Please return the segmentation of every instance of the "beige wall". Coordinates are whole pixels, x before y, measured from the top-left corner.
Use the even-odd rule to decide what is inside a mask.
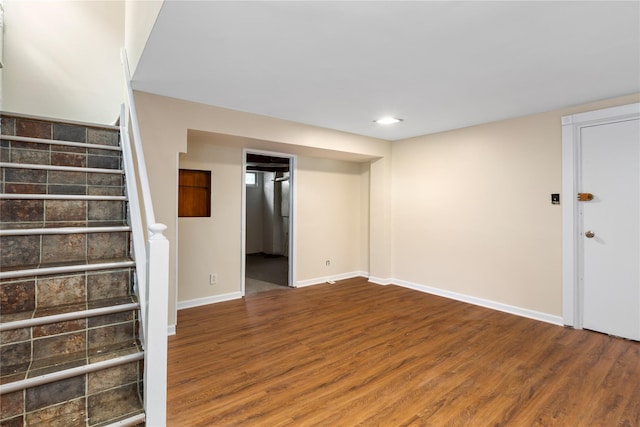
[[[180,156],[180,167],[188,169],[208,170],[212,171],[211,182],[212,206],[210,218],[179,218],[178,225],[179,229],[178,278],[178,302],[189,301],[229,293],[240,292],[241,246],[240,232],[241,228],[241,208],[242,148],[200,143],[189,143],[187,153]],[[209,276],[212,272],[218,274],[217,284],[209,286]]]
[[[180,155],[180,167],[212,171],[212,214],[210,218],[178,218],[178,303],[198,304],[198,300],[206,302],[217,296],[241,292],[241,212],[242,146],[224,146],[203,142],[188,142],[188,153]],[[294,184],[296,188],[294,244],[296,249],[294,260],[296,267],[296,282],[303,282],[363,271],[361,253],[367,252],[368,247],[362,247],[361,229],[363,205],[368,199],[368,195],[363,193],[360,163],[304,157],[298,157]],[[208,278],[211,273],[218,273],[218,283],[210,287]],[[325,265],[325,260],[331,260],[330,266]],[[218,141],[225,136],[218,136]]]
[[[317,279],[334,277],[340,275],[367,271],[367,266],[363,261],[362,253],[368,253],[368,246],[362,246],[363,242],[361,223],[368,215],[368,188],[363,186],[362,169],[359,163],[303,157],[298,158],[295,179],[296,208],[295,213],[295,258],[297,275],[296,282],[317,282]],[[330,260],[330,266],[326,265],[326,260]]]
[[[392,153],[392,261],[393,277],[399,280],[557,316],[561,316],[561,260],[561,206],[550,204],[550,193],[561,193],[561,116],[600,108],[637,102],[638,94],[591,104],[395,142]],[[566,202],[573,195],[561,194],[561,202]]]
[[[3,110],[13,112],[72,120],[111,124],[117,119],[123,98],[123,82],[119,51],[124,43],[124,3],[119,1],[25,1],[9,0],[4,2],[5,20],[3,85]]]
[[[299,166],[297,252],[307,254],[296,261],[297,282],[355,271],[369,271],[374,280],[424,285],[556,316],[561,315],[561,207],[549,204],[550,193],[561,191],[560,116],[637,101],[638,95],[392,143],[139,92],[136,94],[157,219],[168,225],[167,236],[171,243],[170,323],[174,325],[176,301],[199,299],[239,291],[240,260],[240,190],[229,181],[213,199],[231,202],[224,225],[208,224],[204,228],[220,235],[225,252],[219,253],[190,224],[181,229],[179,247],[205,258],[199,267],[182,266],[177,278],[177,202],[176,197],[178,153],[184,152],[198,163],[209,156],[208,167],[223,167],[227,178],[241,182],[241,148],[249,148],[299,155]],[[319,220],[324,226],[316,228],[304,219],[324,212],[331,207],[338,210]],[[219,273],[219,287],[206,285],[210,271]],[[327,183],[344,188],[340,193],[322,191]],[[336,270],[328,271],[323,261],[330,258]],[[204,143],[214,146],[187,150],[187,139],[191,148]],[[340,236],[328,234],[327,230],[339,231]],[[318,190],[317,198],[307,197]],[[226,260],[218,264],[212,257]]]
[[[187,152],[187,143],[205,143],[235,148],[242,147],[351,163],[365,162],[372,159],[389,157],[391,149],[389,142],[306,125],[169,98],[141,92],[135,92],[142,137],[157,221],[168,225],[166,235],[170,241],[170,303],[169,324],[176,324],[175,310],[178,299],[187,297],[177,293],[178,286],[177,267],[177,176],[178,154]],[[378,194],[377,201],[382,205],[389,206],[389,200],[384,200],[387,191],[377,191],[376,185],[389,186],[389,168],[371,168],[371,194]],[[382,219],[370,217],[369,237],[372,241],[377,235],[388,230],[389,225],[378,223]],[[387,257],[379,255],[375,258],[388,263],[389,255],[389,246],[377,249],[371,247],[371,251],[387,252]],[[239,226],[229,223],[231,233],[237,233],[239,242],[240,231]],[[213,294],[189,293],[189,298],[205,298]],[[313,272],[300,271],[301,277],[313,277]],[[360,266],[360,252],[355,252],[355,265]],[[356,177],[346,174],[359,182],[364,179],[359,172]],[[376,268],[375,260],[370,262],[370,270]],[[356,234],[356,241],[363,241],[364,237]],[[351,272],[353,261],[349,260],[347,267]],[[360,199],[356,206],[361,212]],[[233,257],[240,255],[229,250]],[[313,176],[309,176],[309,182],[313,182]]]
[[[364,249],[360,252],[360,261],[359,263],[361,271],[370,272],[370,245],[369,238],[370,232],[369,228],[370,224],[370,204],[371,200],[370,189],[370,162],[360,163],[360,179],[361,193],[360,201],[361,221],[359,225],[360,229],[360,247]]]
[[[223,146],[210,143],[188,142],[188,153],[180,155],[180,167],[212,171],[212,214],[210,218],[178,218],[178,303],[196,304],[213,300],[217,296],[241,293],[241,187],[243,150],[241,146]],[[295,172],[296,199],[294,208],[296,214],[294,235],[296,282],[316,281],[322,278],[362,271],[361,252],[368,252],[366,247],[361,247],[361,202],[369,197],[362,194],[361,167],[359,163],[304,157],[298,157]],[[218,283],[210,287],[208,278],[211,273],[218,273]],[[332,261],[330,266],[324,265],[327,259]]]
[[[143,1],[135,0],[126,0],[125,9],[124,38],[124,46],[126,47],[131,73],[133,75],[136,69],[145,46],[163,4],[165,0],[147,0]]]
[[[369,176],[370,193],[369,222],[369,245],[370,281],[382,284],[390,283],[392,277],[391,262],[392,251],[391,242],[391,185],[393,177],[391,167],[392,163],[391,156],[374,160],[370,163]]]
[[[297,260],[298,281],[359,270],[370,272],[372,280],[387,283],[394,279],[410,284],[418,284],[558,316],[561,309],[561,207],[549,204],[550,193],[561,191],[560,116],[639,101],[638,94],[551,112],[390,143],[370,138],[143,93],[136,94],[157,219],[168,225],[167,235],[171,244],[170,323],[174,325],[176,301],[210,296],[237,290],[238,249],[238,191],[220,187],[218,196],[235,207],[216,216],[221,222],[204,223],[205,230],[235,239],[226,250],[237,260],[217,267],[218,249],[197,253],[206,258],[194,268],[185,260],[186,269],[177,276],[178,230],[176,190],[178,154],[188,152],[183,162],[206,162],[206,166],[227,172],[219,183],[240,177],[239,150],[244,147],[300,155],[300,185],[320,193],[314,200],[304,194],[299,208],[304,217],[323,212],[321,233],[303,221],[298,223],[301,249],[310,254]],[[124,95],[119,56],[120,47],[126,44],[134,70],[163,1],[5,1],[4,68],[2,72],[2,110],[81,121],[112,123],[116,118]],[[180,222],[185,239],[179,246],[189,254],[191,236],[198,239],[196,222]],[[200,285],[213,267],[219,275],[219,287]],[[325,181],[342,188],[337,194],[325,190]],[[330,270],[324,265],[325,259],[332,259]],[[194,158],[194,152],[202,152],[202,158]],[[326,229],[341,231],[326,235]],[[183,281],[190,285],[177,289]],[[333,211],[322,211],[333,204]]]

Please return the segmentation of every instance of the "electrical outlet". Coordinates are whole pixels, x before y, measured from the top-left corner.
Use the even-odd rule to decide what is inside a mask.
[[[325,264],[327,267],[330,266],[331,262],[330,260],[326,260],[325,263]]]
[[[217,273],[211,273],[210,276],[209,285],[215,285],[217,282]]]

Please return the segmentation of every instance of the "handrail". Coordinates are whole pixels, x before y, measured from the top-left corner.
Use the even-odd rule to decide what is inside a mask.
[[[131,121],[131,128],[133,135],[133,142],[135,151],[137,155],[137,162],[138,172],[145,211],[146,221],[147,225],[151,225],[156,223],[151,197],[146,166],[137,116],[137,112],[131,82],[131,78],[129,65],[125,48],[121,48],[121,59],[123,66],[124,78],[127,91],[127,97],[128,105]]]
[[[144,348],[146,340],[146,329],[147,288],[146,284],[147,262],[145,243],[144,229],[142,221],[142,216],[136,179],[136,173],[134,163],[134,158],[131,147],[128,130],[126,124],[125,106],[122,103],[120,115],[120,132],[122,145],[123,165],[126,179],[125,181],[129,203],[129,219],[131,223],[132,233],[133,256],[136,261],[136,279],[134,283],[134,289],[138,296],[140,304],[142,326],[140,329],[140,339]]]
[[[167,349],[169,254],[169,242],[163,234],[167,227],[163,224],[156,223],[151,199],[151,195],[137,117],[126,50],[121,48],[121,57],[126,87],[129,115],[123,103],[121,108],[120,125],[123,157],[132,232],[133,251],[136,262],[136,291],[140,305],[140,329],[144,352],[144,392],[145,424],[152,426],[166,426]],[[126,123],[131,123],[132,141]],[[143,216],[147,227],[146,232],[143,223]]]

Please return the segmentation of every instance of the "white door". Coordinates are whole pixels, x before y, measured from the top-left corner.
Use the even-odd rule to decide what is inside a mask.
[[[580,132],[580,168],[579,193],[592,193],[593,200],[577,202],[582,220],[579,228],[582,253],[580,259],[582,269],[582,307],[583,327],[621,337],[640,340],[640,120],[635,119],[583,127]]]

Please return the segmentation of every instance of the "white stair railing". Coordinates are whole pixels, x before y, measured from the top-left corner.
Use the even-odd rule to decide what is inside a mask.
[[[144,348],[144,403],[147,426],[166,426],[167,364],[168,287],[169,242],[163,234],[167,227],[163,224],[156,223],[153,208],[137,117],[126,50],[121,48],[121,57],[127,93],[128,115],[124,103],[121,108],[120,124],[124,167],[132,232],[133,250],[137,271],[136,291],[141,306],[140,321],[141,340]],[[133,137],[131,141],[129,129]],[[131,130],[126,124],[131,124]]]

